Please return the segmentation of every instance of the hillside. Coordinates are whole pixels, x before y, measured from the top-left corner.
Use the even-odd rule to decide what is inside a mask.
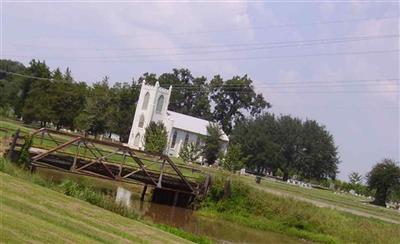
[[[0,190],[1,225],[0,234],[2,241],[8,243],[18,243],[32,241],[32,240],[49,243],[60,242],[71,242],[80,243],[103,242],[110,243],[114,242],[167,243],[185,243],[187,241],[178,237],[141,223],[121,216],[97,207],[85,202],[72,198],[52,190],[32,184],[0,172],[0,181],[1,185]]]

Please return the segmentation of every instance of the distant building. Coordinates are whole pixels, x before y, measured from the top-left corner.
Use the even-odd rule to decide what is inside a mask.
[[[168,137],[168,142],[166,150],[166,153],[171,156],[178,156],[180,150],[185,143],[196,143],[200,145],[204,144],[200,136],[207,136],[207,127],[210,123],[210,121],[205,120],[168,110],[169,101],[172,89],[172,85],[167,89],[160,87],[158,81],[155,86],[142,84],[141,90],[128,142],[128,146],[138,149],[144,149],[144,140],[145,130],[151,121],[157,122],[161,120],[167,129]],[[224,152],[226,151],[229,139],[225,133],[222,131],[221,141],[222,146],[221,150]]]

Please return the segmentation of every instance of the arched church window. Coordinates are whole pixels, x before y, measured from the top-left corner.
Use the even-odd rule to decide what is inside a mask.
[[[163,106],[164,101],[164,97],[162,94],[158,99],[156,109],[156,113],[161,113]]]
[[[139,146],[140,139],[140,135],[141,134],[137,133],[134,139],[134,144],[135,146]]]
[[[199,134],[197,137],[196,144],[195,144],[197,148],[200,144],[201,142],[201,140]]]
[[[171,144],[171,148],[175,148],[177,136],[177,131],[175,130],[173,135]]]
[[[184,145],[187,145],[189,140],[189,133],[186,133],[185,140],[184,141]]]
[[[139,128],[143,128],[144,124],[144,115],[140,115],[142,116],[140,117],[138,126]]]
[[[144,98],[143,104],[142,107],[143,110],[146,110],[148,106],[150,96],[149,92],[147,92]]]

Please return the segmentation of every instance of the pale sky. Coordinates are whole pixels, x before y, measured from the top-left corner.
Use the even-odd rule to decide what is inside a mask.
[[[112,83],[119,81],[129,81],[147,72],[160,74],[176,68],[188,68],[195,75],[204,75],[210,79],[218,73],[225,78],[247,74],[253,79],[257,92],[262,92],[264,96],[273,106],[270,112],[314,119],[325,125],[333,135],[338,146],[341,160],[339,178],[346,179],[351,170],[365,174],[378,161],[385,157],[399,160],[399,13],[399,5],[395,1],[383,3],[361,2],[337,3],[331,2],[311,3],[213,2],[186,3],[174,1],[162,2],[138,2],[122,1],[118,3],[103,1],[44,1],[27,3],[20,1],[2,1],[1,58],[18,60],[27,65],[32,58],[44,60],[52,69],[59,67],[63,70],[70,66],[75,79],[93,83],[108,74]]]

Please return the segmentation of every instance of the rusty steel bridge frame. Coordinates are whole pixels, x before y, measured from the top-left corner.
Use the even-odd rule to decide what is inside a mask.
[[[54,142],[56,146],[49,149],[37,148],[33,147],[34,150],[30,154],[29,164],[32,171],[35,171],[36,167],[48,168],[65,171],[72,173],[128,183],[138,184],[142,183],[144,186],[141,198],[142,201],[148,185],[153,186],[157,191],[173,193],[173,205],[177,204],[179,194],[187,196],[185,202],[189,203],[193,201],[195,196],[205,196],[210,182],[210,176],[197,169],[184,166],[179,167],[189,169],[193,172],[199,173],[204,175],[204,182],[201,183],[188,179],[181,171],[177,165],[166,155],[133,149],[120,143],[99,140],[80,135],[45,128],[41,128],[31,133],[29,137],[39,139],[41,145],[45,139]],[[161,164],[160,170],[156,171],[147,169],[143,160]],[[121,155],[122,161],[116,162],[107,159],[116,155]],[[18,145],[17,140],[22,137],[17,134],[13,140],[14,144],[12,150]],[[138,165],[138,169],[126,163],[129,158]],[[62,150],[75,146],[75,153],[66,152]],[[68,139],[65,141],[59,141],[54,138],[57,135]],[[166,166],[170,166],[174,172],[171,173],[165,172]],[[99,146],[105,146],[113,150],[106,151]],[[92,157],[87,157],[86,152],[89,152]],[[83,156],[81,150],[86,150]],[[49,139],[45,138],[46,134]]]

